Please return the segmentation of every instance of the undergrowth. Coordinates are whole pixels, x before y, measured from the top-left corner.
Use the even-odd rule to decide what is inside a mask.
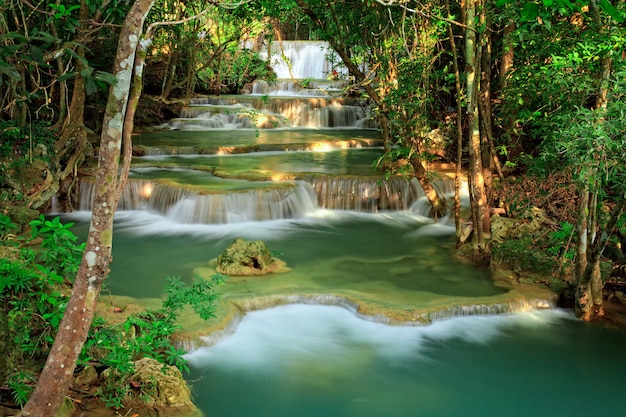
[[[71,231],[72,223],[63,224],[59,218],[47,219],[43,216],[31,222],[31,236],[17,236],[12,233],[18,228],[7,216],[0,214],[0,315],[0,351],[8,353],[0,356],[0,385],[5,386],[11,398],[0,398],[4,402],[10,399],[18,408],[25,404],[33,388],[36,379],[33,371],[41,368],[52,344],[65,310],[84,247]],[[166,365],[173,365],[184,371],[188,370],[183,351],[173,340],[180,315],[188,306],[204,320],[215,316],[214,304],[218,297],[214,287],[224,282],[225,276],[217,273],[209,282],[197,276],[190,285],[177,278],[167,278],[166,297],[160,309],[143,311],[128,316],[122,324],[110,324],[100,317],[95,318],[78,362],[78,367],[91,366],[107,370],[97,394],[109,407],[120,408],[125,401],[135,398],[133,390],[139,390],[144,398],[150,395],[151,387],[135,387],[131,380],[135,361],[145,357],[152,358]]]

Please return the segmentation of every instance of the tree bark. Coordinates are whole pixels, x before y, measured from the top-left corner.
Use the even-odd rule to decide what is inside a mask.
[[[441,218],[445,213],[446,208],[444,196],[439,195],[428,178],[427,173],[422,163],[422,160],[418,152],[409,160],[414,170],[414,174],[424,192],[427,199],[431,205],[431,215],[435,218]]]
[[[463,118],[461,81],[460,70],[458,62],[458,54],[452,25],[448,25],[448,30],[452,54],[455,80],[456,95],[455,93],[456,102],[457,153],[456,159],[455,178],[454,210],[456,237],[456,247],[459,248],[463,245],[462,238],[461,200],[460,197],[462,162],[463,148],[462,150],[463,138]],[[450,10],[450,1],[446,0],[446,9],[449,17],[451,15]]]
[[[601,296],[602,286],[599,266],[600,258],[624,210],[626,203],[626,194],[614,207],[604,229],[599,236],[597,235],[589,251],[588,262],[582,274],[578,279],[575,300],[575,310],[577,317],[585,321],[589,321],[596,317],[603,315],[602,299]]]
[[[467,0],[466,5],[466,21],[465,57],[467,68],[467,109],[469,129],[469,153],[470,159],[469,170],[472,217],[474,224],[473,244],[477,253],[484,254],[489,253],[488,244],[490,236],[490,219],[484,181],[481,146],[480,116],[478,105],[479,80],[478,71],[480,67],[480,57],[477,39],[476,11],[481,7],[480,0]]]
[[[111,258],[113,223],[113,218],[117,203],[116,187],[119,181],[118,172],[125,115],[128,102],[136,50],[142,32],[145,19],[155,0],[137,0],[130,9],[121,31],[113,72],[117,79],[117,84],[110,89],[106,112],[104,117],[98,168],[96,179],[97,185],[93,203],[92,219],[84,253],[64,316],[49,355],[34,392],[19,416],[24,417],[34,417],[53,416],[58,408],[69,386],[77,360],[86,339],[94,314],[97,300],[103,283],[108,274]]]

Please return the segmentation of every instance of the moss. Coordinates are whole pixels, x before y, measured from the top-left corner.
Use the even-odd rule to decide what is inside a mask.
[[[112,244],[112,236],[113,234],[111,229],[107,230],[103,230],[101,233],[101,241],[103,245],[107,246],[111,246]]]
[[[238,237],[217,259],[217,270],[221,273],[231,275],[257,275],[261,273],[266,273],[273,272],[273,267],[278,264],[277,260],[273,257],[271,252],[265,243],[259,240],[255,241],[248,241]]]

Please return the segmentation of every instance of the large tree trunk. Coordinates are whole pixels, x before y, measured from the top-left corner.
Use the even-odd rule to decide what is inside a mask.
[[[53,416],[58,408],[70,384],[76,362],[86,339],[94,314],[97,300],[103,283],[108,274],[111,257],[113,226],[113,218],[117,203],[118,170],[124,124],[134,66],[135,55],[145,19],[155,0],[137,0],[131,8],[121,30],[113,72],[117,79],[117,85],[111,88],[103,123],[98,170],[96,180],[98,185],[94,194],[92,218],[85,250],[67,307],[54,342],[36,388],[20,415],[36,417]]]

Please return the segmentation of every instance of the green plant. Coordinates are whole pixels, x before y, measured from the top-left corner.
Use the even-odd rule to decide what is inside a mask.
[[[5,278],[0,281],[0,302],[4,304],[8,318],[9,330],[13,344],[21,353],[31,357],[44,357],[51,344],[66,307],[67,298],[58,290],[63,284],[63,278],[40,265],[31,265],[21,260],[0,259],[0,274]]]
[[[556,270],[557,262],[546,254],[532,237],[524,236],[517,239],[508,239],[501,243],[493,246],[492,251],[492,256],[496,259],[507,264],[516,271],[533,272],[544,274],[548,274]]]
[[[55,273],[62,275],[68,279],[72,277],[76,274],[85,246],[85,244],[76,245],[77,236],[72,233],[70,229],[74,223],[61,223],[60,218],[56,217],[48,221],[43,214],[39,218],[30,222],[32,233],[32,239],[41,238],[41,250],[35,252],[35,260],[43,264]]]
[[[21,407],[25,405],[33,389],[32,385],[28,385],[30,381],[32,384],[32,377],[28,374],[24,372],[19,371],[9,376],[7,381],[7,385],[16,404]]]
[[[191,285],[187,284],[175,277],[167,277],[167,296],[163,301],[162,308],[154,311],[148,310],[129,316],[121,325],[109,326],[103,318],[96,318],[78,363],[97,362],[107,367],[105,382],[100,388],[99,395],[108,407],[120,408],[125,400],[131,397],[133,386],[130,379],[135,371],[134,362],[144,357],[150,357],[164,364],[176,366],[183,371],[188,371],[183,350],[176,345],[172,337],[180,327],[178,321],[182,312],[188,305],[204,320],[214,317],[216,300],[218,296],[214,291],[214,285],[221,285],[227,277],[216,273],[209,282],[197,276]],[[142,387],[140,397],[148,395],[152,387]]]
[[[12,223],[11,218],[3,214],[0,214],[0,240],[5,240],[12,230],[18,229],[16,225]]]
[[[567,260],[573,261],[576,255],[574,247],[570,245],[572,240],[572,237],[575,231],[575,226],[568,222],[562,222],[559,229],[550,233],[549,238],[550,243],[546,251],[548,255],[555,257],[562,257]]]

